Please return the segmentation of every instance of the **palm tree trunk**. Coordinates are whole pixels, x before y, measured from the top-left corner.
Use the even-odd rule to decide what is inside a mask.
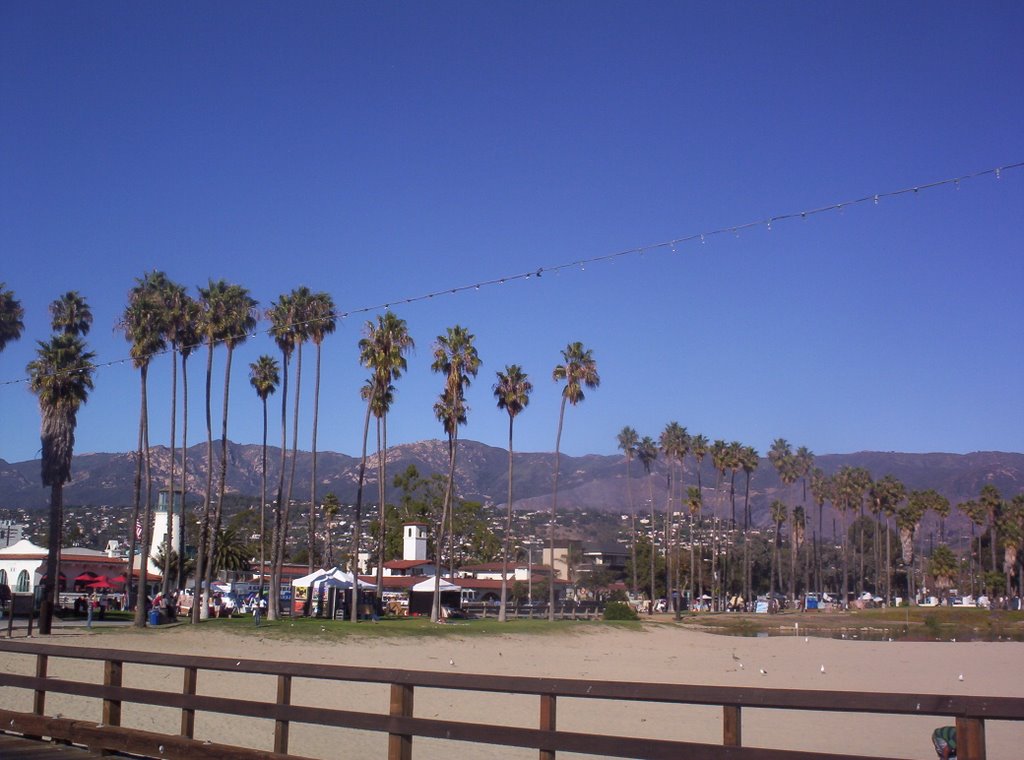
[[[221,449],[217,505],[214,512],[213,523],[208,545],[208,551],[206,569],[206,584],[209,588],[216,570],[215,564],[216,550],[216,544],[222,525],[223,504],[226,491],[226,479],[228,452],[227,441],[230,379],[233,354],[233,345],[228,341],[224,380],[221,437]]]
[[[551,514],[551,521],[549,527],[549,544],[551,568],[549,587],[548,620],[553,622],[555,618],[554,606],[555,600],[555,571],[554,567],[555,535],[555,528],[557,512],[557,494],[560,463],[560,442],[563,426],[566,398],[563,394],[561,402],[558,426],[556,437],[556,445],[554,471]]]
[[[276,497],[276,506],[274,514],[274,527],[272,535],[272,563],[269,594],[268,620],[277,620],[280,616],[280,587],[282,571],[283,555],[280,549],[283,545],[287,527],[284,518],[284,482],[287,460],[287,437],[288,371],[290,354],[283,351],[282,372],[280,466]]]
[[[199,546],[196,557],[195,579],[196,585],[193,598],[192,617],[193,622],[208,619],[208,589],[203,586],[206,575],[204,565],[211,537],[209,533],[213,494],[213,453],[211,401],[212,391],[212,371],[214,342],[211,338],[208,342],[208,349],[205,388],[205,412],[207,439],[206,486],[203,514],[200,527]]]
[[[672,493],[673,486],[672,475],[673,464],[670,460],[667,487],[667,496],[664,525],[665,557],[665,574],[666,598],[670,605],[672,600],[672,587],[671,544],[670,536]]]
[[[635,507],[631,490],[631,457],[628,453],[626,458],[627,476],[627,494],[629,503],[631,519],[631,548],[632,570],[632,593],[635,598],[638,592],[637,573],[637,559],[636,544],[637,536]]]
[[[53,614],[59,599],[59,573],[63,515],[63,485],[58,477],[51,482],[50,493],[49,527],[46,575],[40,609],[39,626],[39,634],[44,635],[51,635]]]
[[[353,575],[353,588],[352,592],[353,602],[349,611],[351,622],[358,622],[358,562],[361,528],[363,493],[367,455],[367,446],[369,422],[371,414],[372,396],[367,402],[364,424],[362,455],[359,471],[355,512],[352,534],[352,542],[350,568]]]
[[[135,582],[133,567],[135,552],[140,535],[138,530],[142,488],[143,446],[143,425],[142,416],[140,411],[136,457],[136,464],[133,488],[133,509],[131,523],[129,527],[129,548],[127,570],[128,581],[126,585],[128,598],[127,605],[129,609],[133,609],[138,602],[139,596],[139,586],[134,586]]]
[[[383,590],[383,566],[385,562],[385,544],[386,540],[385,527],[386,512],[383,501],[382,474],[382,461],[383,451],[382,424],[381,417],[376,417],[377,461],[377,490],[378,512],[377,559],[375,571],[375,594],[378,598],[382,598]]]
[[[513,469],[513,423],[514,417],[510,413],[509,418],[508,480],[506,524],[503,545],[502,575],[499,614],[499,622],[503,623],[507,621],[507,578],[509,549],[512,526]]]
[[[188,419],[188,393],[187,370],[187,357],[183,352],[182,357],[182,388],[183,410],[181,459],[181,516],[178,543],[178,586],[183,589],[186,583],[185,572],[185,539],[186,531],[185,508],[185,499],[187,475],[187,441]]]
[[[749,548],[750,538],[750,518],[751,518],[749,501],[750,481],[750,472],[746,472],[746,481],[744,499],[744,533],[744,593],[745,601],[750,602],[752,595],[751,587],[752,583]]]
[[[437,622],[440,618],[440,582],[442,563],[442,551],[444,544],[446,522],[450,508],[453,494],[456,459],[457,435],[457,418],[452,423],[452,431],[449,435],[449,471],[439,527],[437,531],[437,540],[435,548],[435,581],[431,614],[431,622]]]
[[[650,595],[650,610],[653,611],[653,605],[655,600],[656,594],[655,563],[656,513],[653,492],[653,473],[648,471],[649,500],[650,514],[650,538],[649,561]]]
[[[264,598],[264,591],[266,568],[265,546],[266,512],[267,466],[268,422],[268,408],[266,395],[262,399],[262,424],[261,471],[260,533],[259,592],[257,602]]]
[[[165,542],[162,591],[163,595],[167,596],[170,592],[171,564],[171,558],[173,539],[173,527],[175,484],[176,407],[177,393],[177,350],[176,345],[172,345],[172,382],[170,428],[169,470],[168,479],[168,501],[164,544]]]
[[[317,472],[317,441],[318,419],[318,407],[320,387],[321,361],[321,343],[316,341],[316,355],[312,426],[312,442],[311,447],[312,460],[311,489],[308,546],[308,571],[313,572],[315,539],[317,523],[316,498]]]
[[[148,566],[150,546],[152,515],[152,481],[150,449],[148,427],[148,406],[147,387],[148,363],[140,367],[141,381],[142,410],[141,414],[145,463],[146,495],[140,554],[140,561],[139,602],[136,606],[134,614],[134,626],[143,629],[146,625],[146,608],[148,581]]]

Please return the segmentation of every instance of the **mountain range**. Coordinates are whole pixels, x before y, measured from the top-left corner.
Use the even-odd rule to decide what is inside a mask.
[[[941,453],[858,452],[815,456],[814,465],[831,474],[844,465],[865,467],[876,479],[892,473],[911,490],[932,488],[947,497],[953,506],[977,496],[982,486],[991,482],[1006,499],[1024,491],[1024,454],[1003,452]],[[637,460],[632,462],[628,490],[625,460],[622,455],[588,455],[576,457],[561,455],[558,507],[628,513],[631,493],[637,511],[647,513],[652,489],[656,508],[663,511],[666,499],[667,466],[656,460],[649,477]],[[136,453],[86,453],[73,457],[72,482],[65,487],[65,503],[88,505],[131,505],[136,467]],[[507,492],[507,450],[464,439],[458,446],[456,484],[460,497],[503,506]],[[542,510],[550,508],[554,453],[515,453],[515,509]],[[41,485],[39,459],[10,463],[0,459],[0,507],[38,509],[47,506],[49,491]],[[334,452],[317,453],[317,500],[332,490],[344,504],[355,501],[360,458]],[[422,475],[448,472],[447,441],[428,440],[391,447],[386,453],[388,478],[414,464]],[[254,444],[229,443],[226,491],[234,495],[259,498],[261,484],[261,446]],[[802,502],[802,482],[784,488],[766,457],[751,477],[751,507],[755,525],[768,524],[769,503],[779,497],[791,506]],[[717,475],[706,456],[700,473],[706,509],[723,516],[729,515],[728,474],[721,490],[716,490]],[[206,492],[206,446],[204,442],[188,449],[186,489],[195,499]],[[308,502],[313,459],[309,452],[299,451],[295,463],[294,499]],[[150,450],[155,488],[164,487],[169,473],[169,449],[158,445]],[[268,452],[268,495],[274,492],[280,465],[280,448],[269,447]],[[376,501],[376,458],[372,454],[366,468],[366,501]],[[746,477],[742,471],[735,476],[737,511],[741,511]],[[696,463],[689,457],[684,476],[686,486],[697,484]],[[214,483],[219,469],[220,441],[214,443]],[[815,511],[808,493],[808,515]],[[954,517],[948,528],[957,530]]]

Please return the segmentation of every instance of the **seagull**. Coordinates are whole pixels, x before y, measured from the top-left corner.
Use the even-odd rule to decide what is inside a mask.
[[[731,655],[733,660],[738,662],[742,658],[740,658],[735,654],[735,650],[732,650],[732,654]]]
[[[964,680],[964,677],[962,673],[960,673],[958,677],[959,682]]]
[[[767,675],[767,671],[763,668],[761,668],[760,671],[761,675]]]
[[[743,663],[741,661],[739,664],[739,669],[743,669],[744,667]]]
[[[449,662],[450,666],[454,667],[455,665],[454,659],[450,659]]]
[[[825,674],[826,670],[824,665],[823,663],[820,667],[820,673]]]
[[[804,642],[807,643],[809,642],[809,637],[805,637]]]

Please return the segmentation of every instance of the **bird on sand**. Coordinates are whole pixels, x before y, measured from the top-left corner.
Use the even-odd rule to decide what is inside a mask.
[[[824,665],[823,663],[820,667],[820,673],[825,674],[826,670]]]

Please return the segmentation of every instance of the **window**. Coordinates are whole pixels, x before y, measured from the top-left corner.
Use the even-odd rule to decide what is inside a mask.
[[[15,591],[19,593],[27,593],[29,590],[29,575],[26,570],[22,570],[19,574]]]

